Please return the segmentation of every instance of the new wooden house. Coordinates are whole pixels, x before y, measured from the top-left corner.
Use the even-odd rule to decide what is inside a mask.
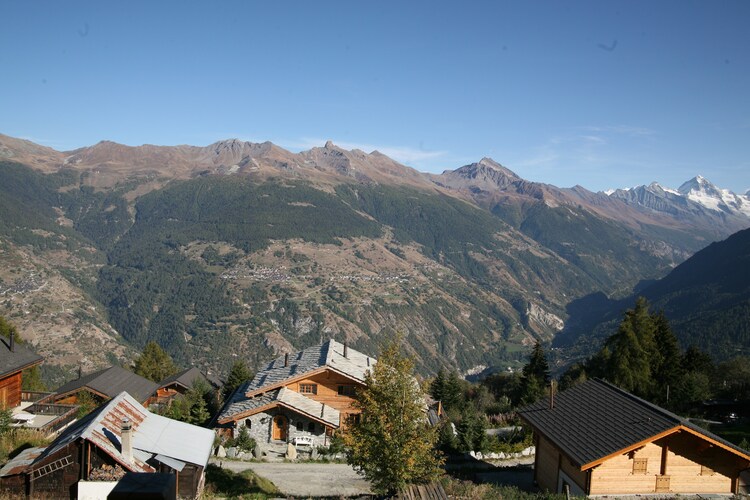
[[[375,363],[375,359],[333,340],[277,358],[251,380],[242,385],[231,396],[216,419],[215,425],[219,432],[236,436],[241,428],[245,427],[256,441],[261,443],[292,442],[301,439],[311,440],[315,444],[325,444],[334,430],[344,427],[348,419],[357,418],[358,410],[352,407],[356,390],[363,385],[365,374]]]
[[[21,405],[22,399],[22,371],[42,363],[43,358],[25,347],[18,344],[12,337],[8,339],[4,338],[0,338],[0,408],[13,408]]]
[[[562,493],[566,486],[576,495],[674,494],[736,494],[747,488],[750,471],[750,453],[678,416],[601,380],[590,380],[562,392],[548,401],[543,400],[519,410],[519,416],[533,428],[536,448],[534,479],[542,489]]]
[[[0,488],[14,495],[27,495],[46,498],[75,498],[79,490],[79,482],[110,481],[111,486],[128,472],[147,473],[167,473],[175,475],[178,495],[182,498],[195,498],[201,493],[205,479],[204,473],[213,445],[214,435],[213,431],[151,413],[124,391],[66,430],[47,448],[28,448],[0,469]]]

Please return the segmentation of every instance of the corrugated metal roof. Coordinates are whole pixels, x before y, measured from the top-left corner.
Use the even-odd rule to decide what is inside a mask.
[[[144,402],[155,393],[159,385],[156,383],[118,366],[113,366],[106,369],[91,373],[69,382],[58,388],[55,392],[60,395],[71,393],[85,387],[111,398],[125,391],[140,402]]]
[[[29,349],[15,341],[14,344],[14,350],[10,351],[10,341],[4,337],[0,337],[0,376],[11,374],[31,366],[41,363],[43,358]]]
[[[15,475],[23,473],[33,461],[43,453],[45,449],[44,447],[39,447],[35,448],[29,448],[23,451],[4,465],[0,471],[0,477]]]
[[[593,379],[575,386],[555,396],[553,409],[549,407],[549,401],[545,399],[521,409],[517,413],[536,429],[549,439],[580,467],[591,463],[681,426],[689,428],[747,457],[748,452],[670,412],[637,397],[604,381]]]
[[[87,440],[110,455],[129,471],[152,472],[155,470],[146,462],[156,455],[161,455],[180,461],[194,464],[205,467],[213,445],[214,435],[213,431],[151,413],[126,392],[123,392],[66,430],[34,461],[31,468],[70,443],[80,438]],[[121,453],[121,427],[123,418],[127,418],[132,422],[133,436],[133,463],[126,462]]]

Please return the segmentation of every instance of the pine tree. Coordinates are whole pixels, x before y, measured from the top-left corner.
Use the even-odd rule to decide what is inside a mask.
[[[681,363],[682,357],[678,342],[663,311],[660,312],[652,316],[655,327],[655,340],[659,354],[653,370],[653,380],[654,392],[651,399],[658,403],[668,405],[668,391],[674,391],[685,373]]]
[[[435,378],[430,385],[430,396],[437,401],[442,401],[444,405],[445,396],[445,392],[446,376],[444,369],[440,368]]]
[[[530,355],[528,363],[523,367],[522,376],[521,394],[520,399],[522,404],[529,404],[541,398],[544,394],[546,386],[550,379],[550,372],[548,363],[543,349],[540,342],[537,341]]]
[[[424,408],[424,394],[413,376],[414,365],[412,360],[401,354],[398,339],[386,345],[371,372],[366,373],[364,385],[353,405],[361,411],[359,422],[353,422],[344,435],[344,440],[347,447],[347,462],[351,465],[371,483],[376,492],[393,494],[411,483],[424,483],[436,479],[440,474],[441,457],[435,448],[437,440],[437,429],[430,426],[425,417]]]
[[[246,381],[250,379],[254,376],[251,370],[247,366],[243,360],[238,360],[233,363],[226,381],[222,389],[222,393],[225,399],[229,397],[236,389]]]
[[[135,363],[134,372],[139,375],[155,382],[159,382],[176,373],[178,369],[171,358],[159,345],[152,341],[146,345],[141,355],[136,359]]]

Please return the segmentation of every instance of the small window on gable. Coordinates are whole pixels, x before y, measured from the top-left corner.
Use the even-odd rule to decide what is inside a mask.
[[[313,433],[315,432],[315,423],[313,422],[309,422],[308,425],[308,432]]]
[[[633,467],[632,474],[647,474],[647,468],[648,458],[633,458]]]
[[[317,384],[300,384],[300,393],[305,394],[310,394],[317,395]]]
[[[710,476],[715,474],[715,471],[711,468],[705,465],[701,465],[701,475]]]
[[[355,386],[351,385],[339,385],[338,388],[338,395],[347,396],[354,396],[355,394]]]
[[[300,432],[304,430],[304,426],[303,422],[298,420],[296,423],[296,430]]]

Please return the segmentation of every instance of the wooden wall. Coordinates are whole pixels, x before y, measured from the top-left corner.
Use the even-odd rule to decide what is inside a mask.
[[[0,380],[0,408],[12,408],[21,405],[22,375],[20,371]]]
[[[535,475],[538,486],[544,490],[555,492],[557,488],[558,467],[560,456],[558,451],[544,436],[538,435],[538,444],[536,450]]]
[[[665,476],[669,476],[669,493],[732,493],[733,481],[741,464],[738,457],[720,448],[711,445],[706,441],[687,433],[678,433],[648,444],[632,453],[613,457],[592,470],[591,494],[624,494],[655,493],[657,480],[661,474],[663,446],[667,446]],[[646,474],[633,474],[633,461],[638,458],[648,458]],[[702,465],[711,469],[707,470]]]
[[[296,392],[300,392],[300,384],[317,384],[317,394],[304,394],[304,396],[339,410],[342,414],[343,421],[343,414],[359,413],[350,405],[355,399],[350,396],[338,395],[338,385],[357,385],[348,378],[331,371],[326,371],[305,379],[287,385],[288,388]]]

